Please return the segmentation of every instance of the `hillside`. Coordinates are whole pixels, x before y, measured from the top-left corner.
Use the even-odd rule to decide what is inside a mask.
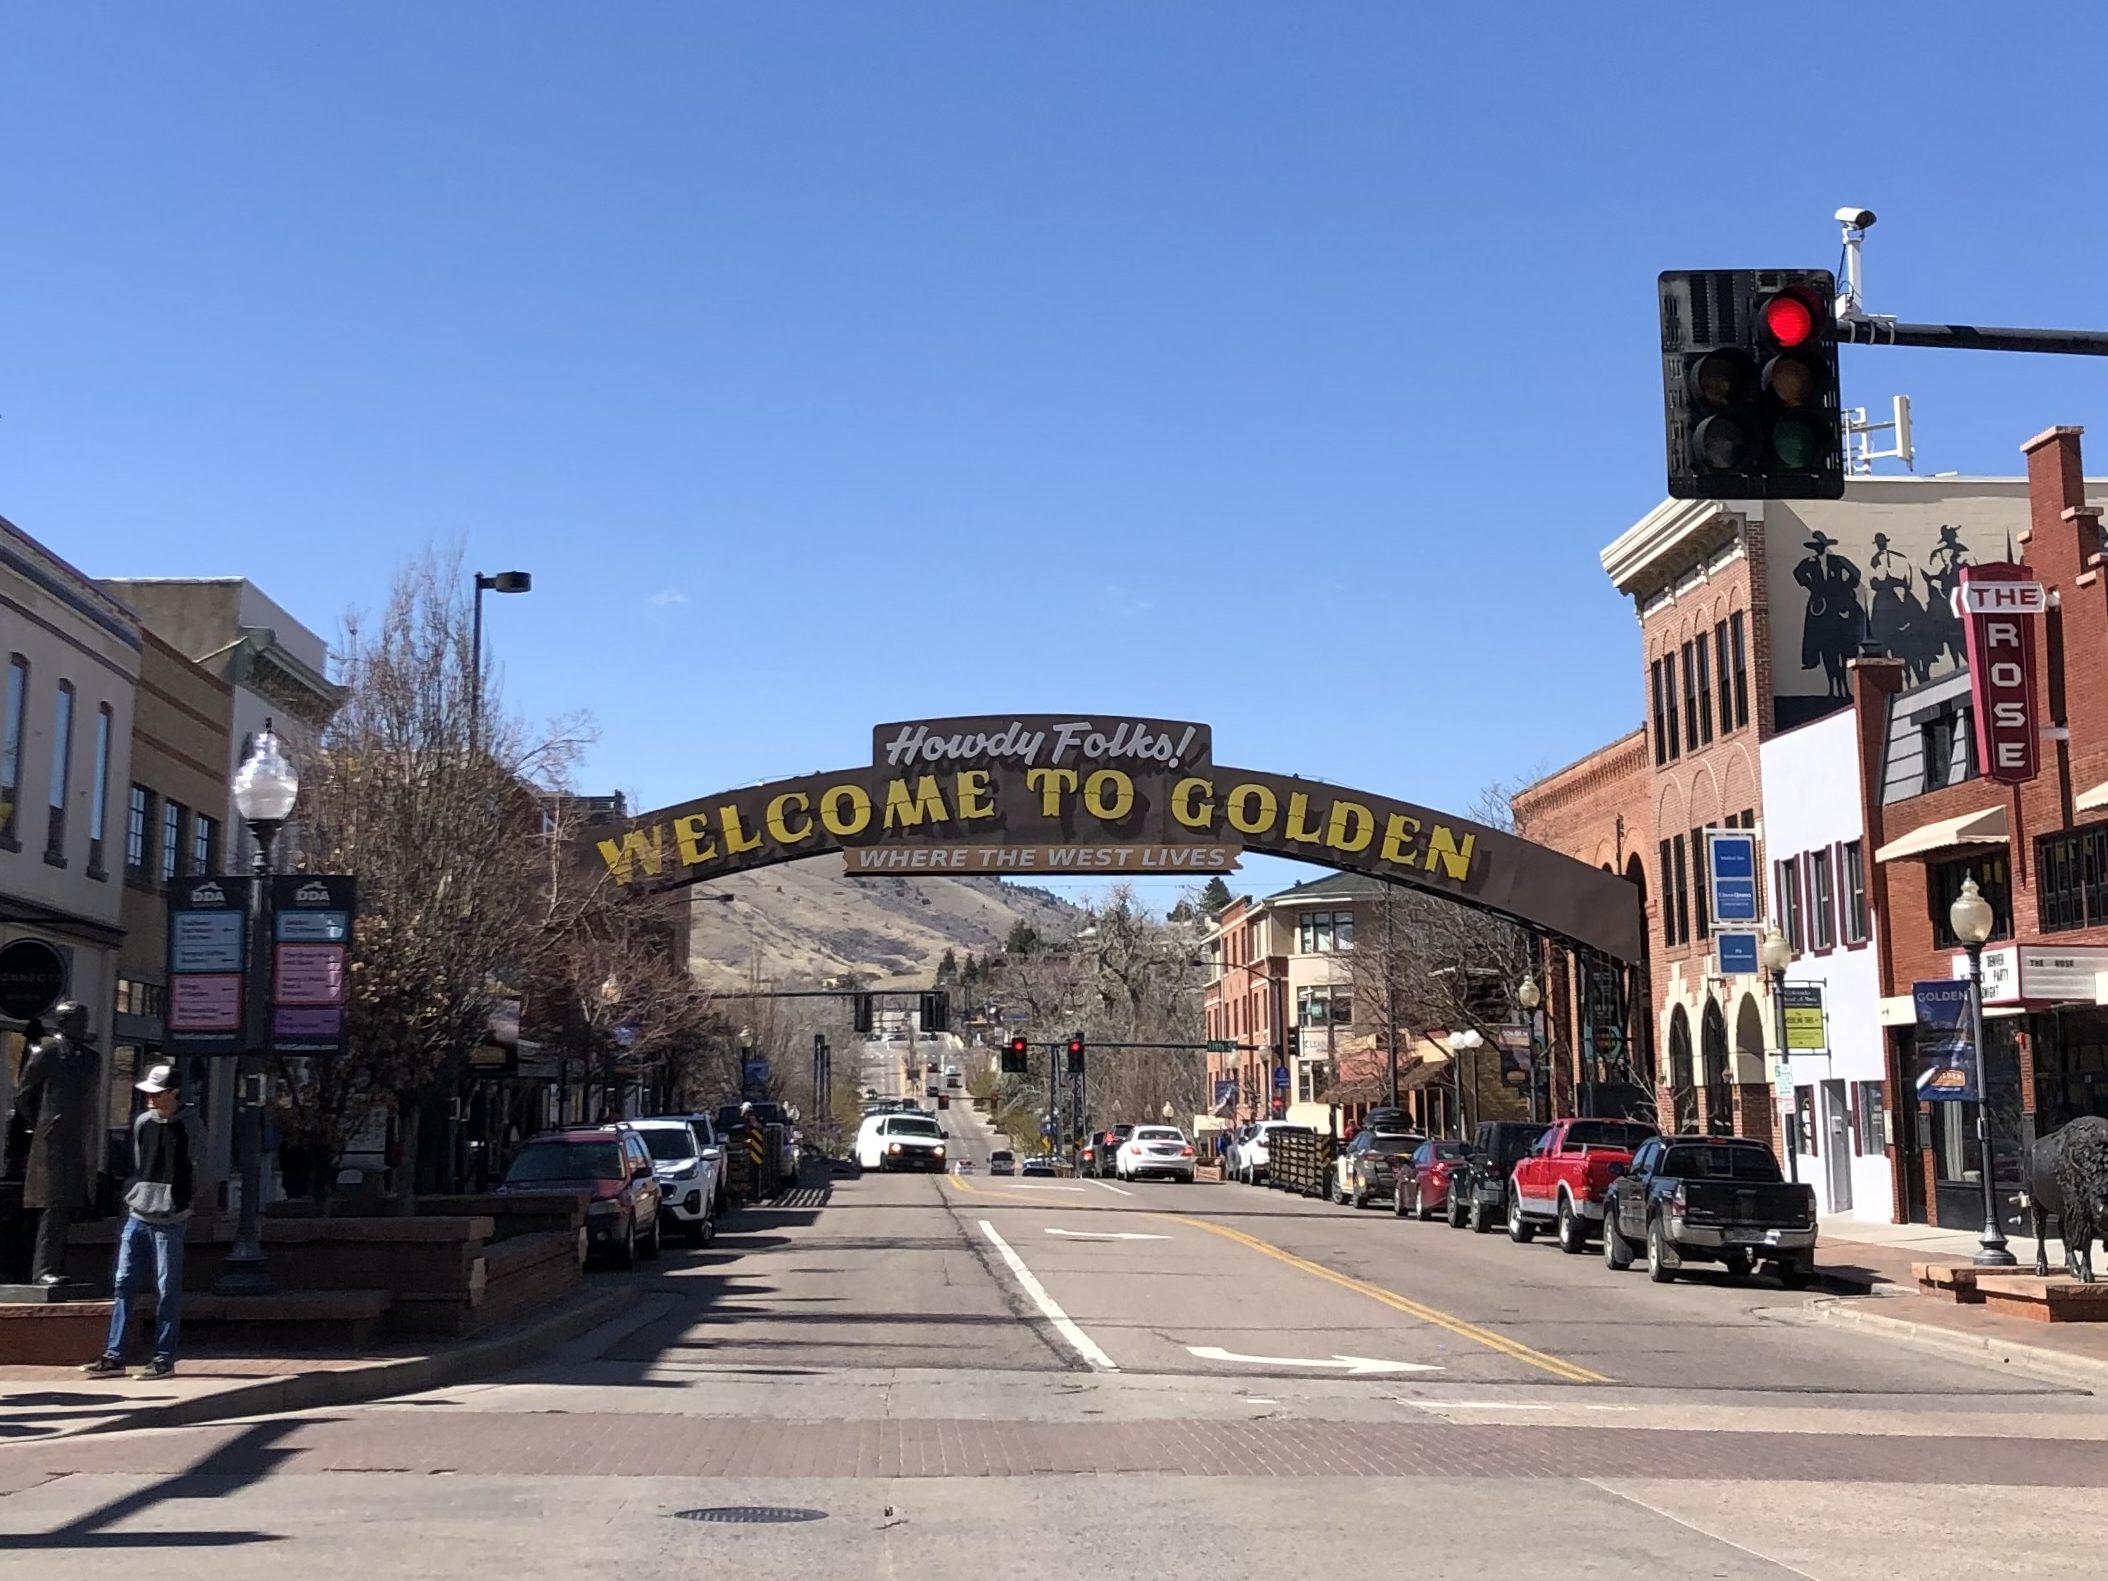
[[[760,973],[779,982],[811,981],[852,971],[871,975],[883,985],[926,983],[945,950],[983,955],[998,951],[1019,919],[1048,936],[1064,936],[1080,924],[1081,912],[1053,893],[982,877],[849,879],[837,855],[712,882],[692,894],[691,966],[702,981],[726,987],[745,981],[758,958]]]

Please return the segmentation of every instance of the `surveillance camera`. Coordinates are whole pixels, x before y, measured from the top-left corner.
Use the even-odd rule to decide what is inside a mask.
[[[1876,216],[1872,210],[1848,207],[1836,211],[1834,217],[1838,222],[1848,227],[1864,230],[1871,228],[1876,222]]]

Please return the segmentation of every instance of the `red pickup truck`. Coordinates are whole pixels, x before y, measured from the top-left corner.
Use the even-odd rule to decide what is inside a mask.
[[[1521,1244],[1530,1241],[1540,1228],[1554,1228],[1562,1250],[1574,1255],[1586,1252],[1589,1238],[1600,1231],[1609,1188],[1630,1164],[1635,1149],[1659,1133],[1653,1125],[1633,1120],[1572,1118],[1555,1121],[1511,1173],[1507,1197],[1507,1227],[1511,1239]]]

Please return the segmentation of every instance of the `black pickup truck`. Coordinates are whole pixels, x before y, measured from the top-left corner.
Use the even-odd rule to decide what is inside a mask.
[[[1548,1127],[1536,1122],[1490,1121],[1477,1125],[1469,1156],[1452,1174],[1446,1213],[1447,1222],[1453,1229],[1468,1226],[1476,1233],[1486,1233],[1503,1222],[1509,1179],[1516,1163],[1529,1153]]]
[[[1817,1232],[1813,1187],[1786,1183],[1768,1145],[1744,1138],[1686,1135],[1650,1139],[1639,1148],[1622,1177],[1613,1182],[1605,1206],[1604,1257],[1610,1269],[1625,1269],[1643,1252],[1651,1280],[1666,1284],[1688,1263],[1720,1264],[1733,1276],[1746,1277],[1760,1261],[1789,1289],[1802,1288],[1812,1275]]]

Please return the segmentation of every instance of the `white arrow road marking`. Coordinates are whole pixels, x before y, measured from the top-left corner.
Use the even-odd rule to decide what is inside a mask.
[[[1157,1241],[1168,1240],[1171,1236],[1133,1232],[1083,1232],[1048,1226],[1046,1233],[1072,1238],[1081,1238],[1098,1240],[1139,1241]]]
[[[1134,1194],[1124,1188],[1102,1180],[1094,1180],[1094,1183],[1107,1190],[1126,1197],[1130,1197]]]
[[[1342,1369],[1348,1376],[1444,1370],[1441,1366],[1336,1355],[1329,1359],[1295,1358],[1241,1355],[1216,1346],[1200,1347],[1188,1346],[1188,1351],[1199,1359],[1240,1362],[1248,1364]]]
[[[1007,1189],[1070,1192],[1081,1194],[1086,1190],[1083,1186],[1052,1184],[1033,1182],[1005,1181]]]
[[[1118,1367],[1110,1358],[1058,1305],[1013,1249],[1003,1239],[989,1221],[981,1220],[979,1226],[1030,1297],[1062,1336],[1093,1369],[1105,1372],[1118,1372]]]

